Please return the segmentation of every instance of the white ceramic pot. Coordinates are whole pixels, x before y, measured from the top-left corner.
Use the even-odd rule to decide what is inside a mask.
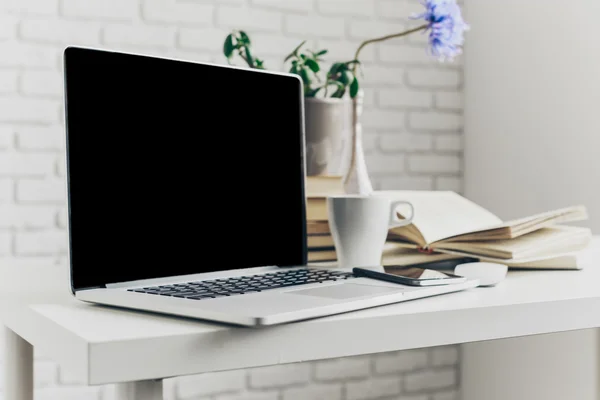
[[[305,108],[306,167],[307,176],[322,175],[336,175],[343,176],[347,171],[350,159],[352,131],[352,102],[348,99],[326,98],[305,98],[304,104]]]

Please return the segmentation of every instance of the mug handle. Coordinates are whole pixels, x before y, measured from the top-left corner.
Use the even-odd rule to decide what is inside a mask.
[[[410,202],[402,200],[391,201],[390,211],[390,215],[389,226],[391,228],[400,227],[408,225],[412,222],[414,215],[414,206]],[[400,204],[409,205],[411,212],[410,217],[405,217],[405,219],[399,219],[396,214],[396,209]]]

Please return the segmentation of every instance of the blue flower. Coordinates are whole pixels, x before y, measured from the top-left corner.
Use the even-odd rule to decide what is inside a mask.
[[[425,20],[428,24],[427,30],[429,37],[429,51],[431,55],[436,57],[441,60],[451,60],[456,56],[462,53],[462,45],[464,41],[463,33],[470,28],[464,21],[462,17],[460,8],[455,0],[421,0],[421,2],[426,9],[426,11],[420,14],[413,15],[412,18]]]

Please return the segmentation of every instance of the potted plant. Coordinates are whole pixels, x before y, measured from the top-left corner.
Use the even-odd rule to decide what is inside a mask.
[[[347,61],[335,62],[324,75],[321,66],[322,58],[328,53],[326,49],[317,51],[303,50],[305,41],[301,42],[284,60],[289,63],[289,72],[299,75],[304,83],[306,128],[307,174],[312,175],[340,173],[344,175],[347,193],[369,194],[373,189],[367,171],[362,148],[362,131],[359,119],[362,112],[362,103],[363,93],[359,83],[360,53],[368,45],[420,32],[428,34],[428,54],[443,62],[452,59],[463,52],[464,32],[470,28],[462,18],[461,10],[455,0],[420,0],[424,8],[422,13],[411,15],[411,19],[423,21],[420,25],[397,33],[373,38],[360,43],[353,57]],[[264,62],[253,55],[249,36],[244,31],[234,31],[226,37],[223,48],[224,53],[229,63],[236,54],[244,60],[250,68],[265,69]],[[342,155],[345,136],[351,138],[348,163],[344,163]],[[344,115],[351,115],[350,124],[346,123],[348,119]]]
[[[352,70],[353,62],[335,63],[322,78],[322,61],[328,50],[312,51],[304,48],[306,41],[302,41],[283,61],[288,64],[289,72],[299,75],[302,80],[304,88],[306,163],[306,175],[343,175],[348,168],[351,148],[349,141],[351,137],[350,120],[351,100],[345,95],[350,92],[354,97],[358,90],[358,81]],[[233,31],[226,37],[223,47],[224,54],[230,64],[234,56],[241,58],[250,68],[265,69],[264,62],[254,56],[249,36],[243,31]]]

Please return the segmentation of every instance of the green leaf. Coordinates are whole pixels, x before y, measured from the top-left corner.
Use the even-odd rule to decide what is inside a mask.
[[[311,59],[307,59],[306,58],[305,63],[314,73],[318,73],[320,70],[320,68],[318,64],[315,60]]]
[[[305,97],[315,97],[322,88],[323,87],[318,87],[316,88],[310,89],[305,92]]]
[[[326,86],[334,86],[336,87],[336,91],[343,90],[344,90],[345,86],[345,85],[340,82],[333,80],[329,80],[328,82],[327,80]]]
[[[232,55],[235,48],[233,41],[233,35],[229,33],[226,38],[223,46],[223,50],[225,57],[229,59]]]
[[[342,98],[344,95],[346,91],[346,87],[345,86],[342,88],[340,88],[335,91],[332,95],[331,97],[336,98]]]
[[[340,76],[338,80],[345,85],[347,85],[351,83],[354,78],[353,74],[349,71],[345,69],[344,70],[340,72]]]
[[[341,63],[337,62],[339,63],[334,63],[331,67],[328,74],[333,75],[337,73],[341,68],[345,68],[345,64],[343,63]]]
[[[243,31],[239,31],[240,40],[244,43],[248,45],[250,45],[251,44],[250,39],[247,34]]]
[[[306,40],[303,41],[293,50],[292,54],[296,55],[297,57],[297,54],[300,49],[306,42]]]
[[[359,89],[359,83],[357,78],[355,76],[354,79],[351,84],[350,87],[350,95],[353,99],[358,93]]]
[[[259,59],[255,59],[255,68],[260,69],[265,69],[264,65],[264,61]]]
[[[346,65],[343,63],[335,63],[329,68],[329,72],[326,74],[331,78],[332,78],[340,72],[340,70],[346,69]]]
[[[249,47],[245,47],[245,51],[248,65],[251,67],[254,67],[254,60],[253,58]]]
[[[328,53],[328,50],[324,49],[325,50],[322,50],[316,53],[315,55],[317,56],[321,56]]]
[[[298,70],[300,76],[302,79],[305,85],[310,85],[311,82],[310,77],[308,71],[308,69],[304,68],[300,68],[299,72]]]

